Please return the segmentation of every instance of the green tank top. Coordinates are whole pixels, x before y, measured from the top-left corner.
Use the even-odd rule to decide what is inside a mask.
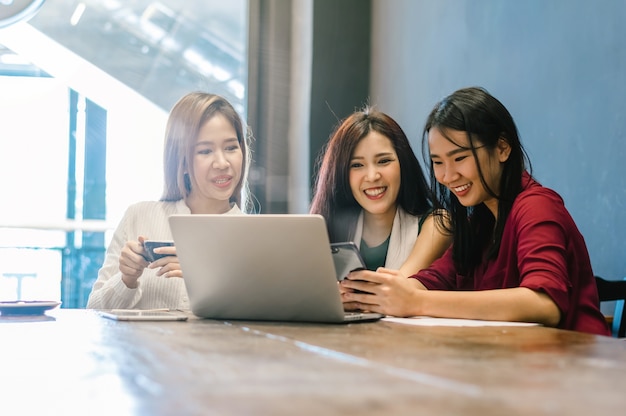
[[[375,247],[369,247],[363,239],[361,240],[360,247],[360,252],[367,268],[369,270],[375,271],[378,267],[383,267],[385,264],[390,238],[389,236],[383,243]]]

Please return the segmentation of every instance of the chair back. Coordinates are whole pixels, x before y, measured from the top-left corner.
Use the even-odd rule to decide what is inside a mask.
[[[621,338],[626,337],[626,321],[624,304],[626,299],[626,277],[622,280],[608,280],[599,276],[595,276],[600,302],[616,301],[612,326],[612,332],[614,336]]]

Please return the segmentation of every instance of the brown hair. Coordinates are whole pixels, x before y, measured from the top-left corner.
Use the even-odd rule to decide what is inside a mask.
[[[247,186],[247,175],[250,162],[249,157],[249,144],[250,136],[248,128],[243,123],[239,115],[229,102],[224,98],[214,94],[199,92],[192,92],[182,97],[171,109],[167,123],[165,134],[164,159],[164,188],[161,201],[176,201],[187,197],[191,190],[192,178],[188,176],[193,174],[193,151],[199,131],[206,122],[217,114],[224,116],[232,125],[236,132],[238,141],[243,155],[243,164],[240,180],[230,198],[230,202],[235,202],[244,212],[249,206],[249,192]]]
[[[400,164],[401,180],[397,204],[411,215],[422,215],[428,212],[431,207],[427,183],[418,161],[403,130],[391,117],[370,107],[366,107],[361,111],[355,112],[343,120],[331,136],[318,158],[318,173],[310,212],[322,215],[326,220],[331,242],[350,241],[354,236],[356,224],[361,207],[355,199],[351,190],[349,180],[350,163],[354,150],[360,141],[372,131],[376,131],[390,140],[396,152]]]

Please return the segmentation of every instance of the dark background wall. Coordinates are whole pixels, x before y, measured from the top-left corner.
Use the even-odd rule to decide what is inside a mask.
[[[371,0],[315,0],[313,8],[313,45],[311,93],[310,153],[312,158],[311,173],[314,174],[315,162],[320,150],[328,139],[330,134],[339,121],[367,103],[369,95],[370,69]]]
[[[513,115],[532,162],[534,175],[544,184],[560,193],[586,240],[595,272],[612,279],[626,277],[626,66],[626,2],[622,0],[527,0],[523,1],[457,0],[434,1],[426,0],[372,0],[372,51],[371,102],[397,119],[411,138],[416,153],[421,157],[421,131],[425,118],[436,102],[458,88],[473,85],[483,86],[504,103]]]
[[[522,2],[489,0],[316,0],[313,4],[313,32],[310,113],[310,168],[312,181],[316,157],[339,120],[366,103],[371,103],[396,118],[411,138],[415,151],[421,159],[421,131],[425,117],[436,102],[456,89],[471,85],[482,85],[502,101],[513,114],[532,162],[534,175],[544,184],[560,193],[586,240],[595,272],[613,280],[626,276],[626,246],[622,235],[626,229],[626,171],[624,164],[626,157],[626,27],[622,23],[626,10],[624,0],[526,0]],[[263,212],[284,212],[287,208],[286,197],[276,191],[284,188],[283,182],[271,178],[286,178],[289,173],[283,164],[263,159],[263,150],[258,149],[255,164],[268,171],[257,174],[271,185],[252,190],[262,199]],[[260,144],[285,136],[281,143],[299,139],[285,137],[287,132],[263,129],[268,120],[283,120],[263,113],[255,121],[251,110],[251,119]],[[286,0],[262,1],[279,11],[270,15],[287,21],[282,26],[271,20],[264,26],[284,31],[276,38],[288,40],[290,13],[281,9],[290,3]],[[289,83],[285,72],[272,67],[265,71],[275,82],[262,81],[257,84],[275,92]],[[269,57],[268,62],[288,62],[279,51],[289,49],[289,42],[273,42],[274,48],[260,46],[261,56]],[[257,108],[285,116],[291,103],[282,94]]]
[[[250,188],[257,201],[258,212],[267,213],[307,213],[311,194],[304,197],[305,201],[293,201],[287,185],[301,172],[290,171],[295,166],[305,166],[302,170],[310,175],[303,180],[304,192],[297,192],[297,199],[311,190],[314,179],[315,165],[318,155],[338,121],[366,103],[369,98],[371,50],[371,0],[314,0],[309,8],[304,6],[307,2],[294,3],[289,0],[257,0],[250,3],[248,119],[254,133],[253,156],[250,178]],[[310,85],[297,85],[296,79],[309,80],[297,72],[301,68],[293,62],[299,55],[311,53],[310,74]],[[293,112],[306,111],[310,122],[302,129],[309,132],[303,137],[291,134],[289,127],[302,121],[294,119]],[[296,157],[290,148],[301,146],[303,141],[308,148],[308,155],[302,160],[289,160]],[[301,103],[293,97],[306,93],[307,109],[300,108]],[[311,45],[302,46],[301,40],[308,38],[310,28]]]

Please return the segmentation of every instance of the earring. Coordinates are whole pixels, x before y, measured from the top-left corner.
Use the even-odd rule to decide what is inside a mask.
[[[185,188],[186,188],[189,193],[191,190],[191,183],[189,174],[186,172],[184,172],[183,176]]]

